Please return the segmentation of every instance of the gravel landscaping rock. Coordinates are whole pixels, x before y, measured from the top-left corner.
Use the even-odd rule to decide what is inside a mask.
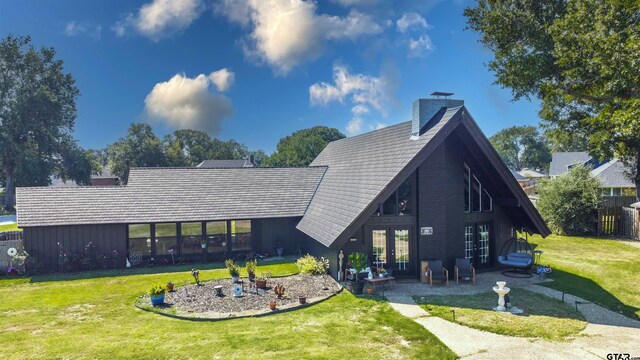
[[[209,281],[199,285],[189,285],[177,288],[174,292],[168,292],[165,296],[165,305],[157,310],[163,311],[171,309],[172,313],[179,316],[205,318],[224,318],[256,315],[272,311],[268,308],[270,301],[275,300],[279,310],[300,306],[299,296],[305,296],[307,303],[314,303],[325,299],[340,291],[341,286],[329,276],[312,276],[299,274],[291,276],[272,278],[268,280],[266,289],[256,289],[248,279],[243,278],[244,289],[243,296],[236,298],[233,292],[233,284],[230,278]],[[277,285],[283,285],[285,289],[285,294],[282,299],[278,299],[273,289]],[[213,288],[218,285],[223,286],[223,297],[218,296]]]

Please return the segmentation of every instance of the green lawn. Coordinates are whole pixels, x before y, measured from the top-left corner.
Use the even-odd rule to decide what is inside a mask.
[[[531,243],[539,244],[537,248],[544,251],[541,262],[552,266],[554,273],[549,276],[554,282],[544,284],[545,286],[570,293],[618,312],[635,319],[640,319],[640,248],[614,240],[584,237],[574,237],[553,235],[544,239],[533,237],[529,239]]]
[[[210,358],[233,359],[256,358],[317,358],[321,359],[340,358],[359,359],[382,358],[438,359],[455,358],[453,353],[421,326],[397,313],[385,302],[375,298],[357,297],[345,292],[317,305],[295,311],[258,318],[237,319],[214,322],[205,322],[178,320],[139,310],[133,306],[136,297],[143,293],[154,283],[172,281],[178,285],[192,280],[187,268],[170,268],[182,272],[164,272],[167,268],[141,269],[132,274],[122,271],[108,271],[70,275],[53,275],[19,279],[0,278],[0,358]],[[269,271],[274,275],[284,275],[298,272],[294,263],[284,263],[258,267],[258,271]],[[202,280],[227,277],[229,273],[218,264],[210,267],[200,266]]]
[[[18,228],[16,223],[12,223],[14,224],[0,225],[0,232],[16,231],[20,231],[23,229]]]
[[[440,296],[414,297],[417,303],[432,315],[440,317],[446,320],[452,321],[451,309],[455,309],[456,322],[473,328],[512,336],[541,338],[551,340],[564,340],[580,332],[587,325],[583,317],[571,306],[558,300],[522,289],[513,289],[510,293],[512,304],[526,311],[526,315],[516,315],[498,312],[491,310],[497,301],[497,295],[493,292],[470,295]]]

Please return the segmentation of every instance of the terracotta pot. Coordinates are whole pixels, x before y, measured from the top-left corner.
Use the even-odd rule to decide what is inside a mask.
[[[261,289],[265,289],[267,286],[267,280],[262,280],[258,279],[257,281],[256,279],[256,287]]]
[[[270,310],[272,310],[272,311],[276,309],[276,301],[270,301],[269,306]]]
[[[299,296],[299,303],[301,304],[305,304],[306,302],[306,296]]]
[[[367,288],[367,293],[370,295],[374,294],[374,289],[372,288]]]
[[[168,283],[166,286],[166,287],[169,292],[173,292],[174,290],[174,284],[172,283]]]

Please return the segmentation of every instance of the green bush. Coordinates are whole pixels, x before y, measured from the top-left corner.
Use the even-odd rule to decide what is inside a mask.
[[[361,252],[354,252],[349,255],[348,259],[351,267],[356,270],[356,275],[355,273],[356,281],[358,281],[359,273],[363,271],[366,267],[367,266],[368,258],[366,254]]]
[[[326,274],[327,270],[328,270],[327,265],[324,261],[315,257],[311,255],[307,254],[296,261],[296,263],[301,273],[306,274],[317,275],[321,275]]]
[[[239,277],[240,271],[240,266],[232,259],[228,259],[225,261],[225,265],[229,272],[231,277]]]
[[[601,194],[600,183],[598,179],[591,177],[589,168],[581,166],[576,166],[565,175],[554,179],[548,179],[541,181],[538,191],[539,195],[536,206],[552,232],[561,235],[577,235],[595,233],[596,225],[597,209]]]
[[[152,286],[149,291],[149,295],[154,296],[165,294],[167,290],[167,288],[165,284],[156,284]]]
[[[246,261],[245,268],[248,274],[253,274],[255,275],[257,268],[257,260],[255,259]]]

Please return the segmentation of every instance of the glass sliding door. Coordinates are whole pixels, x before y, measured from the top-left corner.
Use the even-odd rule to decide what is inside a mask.
[[[370,230],[371,238],[371,252],[372,265],[379,268],[392,269],[394,274],[410,274],[414,269],[414,265],[413,254],[411,253],[412,241],[410,226],[387,226],[383,227],[377,227]]]
[[[404,272],[409,270],[410,260],[409,233],[409,229],[395,229],[394,232],[395,268],[399,272]]]
[[[189,223],[182,223],[181,226],[182,250],[182,255],[197,254],[201,254],[202,252],[201,242],[202,238],[202,222],[191,222]]]
[[[488,267],[492,265],[492,256],[493,240],[491,236],[491,223],[475,223],[471,224],[467,224],[464,228],[465,258],[470,259],[476,268]]]
[[[249,251],[252,249],[251,236],[251,220],[232,220],[231,223],[231,251]]]
[[[207,222],[205,227],[206,233],[207,244],[207,249],[208,253],[218,254],[222,254],[227,252],[227,221],[213,221],[211,222]]]
[[[156,247],[156,256],[163,255],[170,255],[172,250],[177,256],[176,248],[177,250],[177,230],[176,223],[164,223],[155,225]]]
[[[372,236],[373,248],[372,246],[373,254],[373,263],[376,267],[380,268],[381,267],[385,268],[388,266],[387,261],[387,230],[381,229],[376,230],[372,230]]]

